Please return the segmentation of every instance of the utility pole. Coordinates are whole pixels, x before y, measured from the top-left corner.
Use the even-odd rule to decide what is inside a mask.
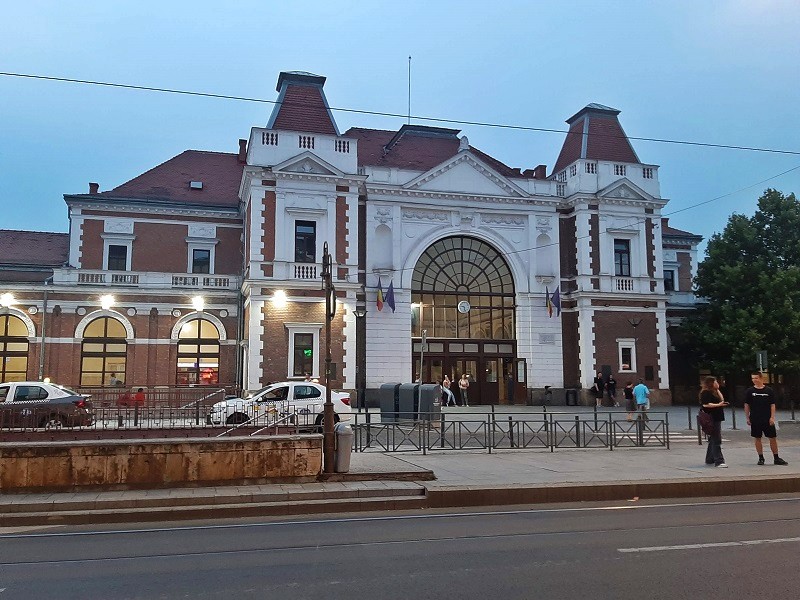
[[[331,324],[336,312],[336,302],[335,289],[332,282],[332,260],[328,250],[328,243],[325,241],[323,249],[323,260],[322,269],[323,289],[325,293],[325,305],[326,309],[325,320],[325,379],[326,395],[323,413],[323,467],[325,473],[334,473],[334,468],[335,441],[334,436],[334,411],[331,396]]]

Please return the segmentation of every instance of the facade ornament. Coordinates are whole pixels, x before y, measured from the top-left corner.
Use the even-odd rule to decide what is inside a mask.
[[[449,219],[449,213],[442,211],[434,211],[421,209],[417,210],[405,209],[402,214],[403,218],[409,220],[435,222],[447,222]]]
[[[515,227],[520,227],[525,225],[525,218],[518,215],[481,215],[481,221],[486,224],[510,226]]]
[[[458,152],[467,151],[470,149],[469,141],[466,135],[460,138]]]
[[[105,219],[104,224],[104,233],[133,234],[133,220],[129,219]]]
[[[536,228],[540,234],[548,234],[552,229],[551,220],[547,217],[536,217]]]
[[[375,220],[380,223],[385,224],[391,221],[391,209],[387,207],[378,207],[376,210]]]

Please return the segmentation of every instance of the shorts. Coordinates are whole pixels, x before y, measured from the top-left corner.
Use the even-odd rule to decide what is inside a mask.
[[[637,406],[634,399],[626,399],[626,410],[629,412],[633,412],[637,410]]]
[[[761,438],[762,435],[768,438],[777,438],[777,433],[775,425],[769,425],[769,421],[763,422],[751,421],[751,436],[755,438]]]

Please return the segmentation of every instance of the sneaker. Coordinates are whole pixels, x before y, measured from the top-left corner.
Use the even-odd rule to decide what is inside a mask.
[[[774,464],[777,465],[784,465],[782,466],[788,465],[788,462],[783,459],[779,457],[776,457],[774,460]]]
[[[765,465],[765,459],[762,457],[760,457],[757,462],[757,465],[761,466]]]
[[[726,468],[729,466],[725,463],[723,462],[715,465],[717,466],[715,467],[720,468]]]

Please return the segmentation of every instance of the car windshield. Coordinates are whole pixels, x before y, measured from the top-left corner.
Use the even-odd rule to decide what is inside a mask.
[[[261,389],[250,398],[260,402],[267,401],[285,400],[288,396],[289,387],[286,385],[277,384]]]
[[[61,390],[68,394],[78,396],[79,394],[75,391],[62,385],[58,384],[50,384],[52,385],[60,390]]]

